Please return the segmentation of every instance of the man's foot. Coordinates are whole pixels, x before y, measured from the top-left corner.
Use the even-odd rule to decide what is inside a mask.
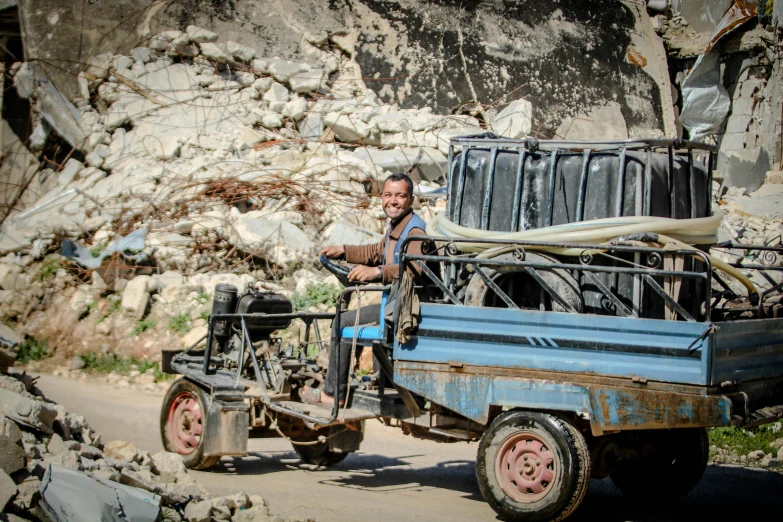
[[[300,388],[298,393],[301,400],[306,403],[315,405],[322,404],[328,406],[334,405],[334,398],[322,392],[322,390],[318,388],[313,388],[305,386]],[[344,402],[341,399],[340,406],[342,407]]]

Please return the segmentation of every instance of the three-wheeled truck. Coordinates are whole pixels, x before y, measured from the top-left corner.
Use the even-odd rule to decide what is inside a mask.
[[[322,466],[335,464],[360,448],[365,419],[379,418],[412,436],[444,442],[479,441],[476,468],[478,484],[487,502],[504,520],[562,520],[579,507],[591,477],[610,477],[625,494],[662,500],[682,497],[696,485],[706,468],[709,453],[706,427],[755,426],[783,417],[782,249],[715,242],[711,192],[711,149],[700,144],[667,140],[633,140],[618,142],[577,142],[512,140],[486,135],[454,139],[450,156],[447,211],[428,226],[428,236],[409,237],[401,249],[402,272],[417,265],[422,273],[413,289],[399,283],[395,324],[382,315],[374,325],[344,325],[331,331],[331,347],[344,340],[371,347],[380,369],[371,379],[350,377],[345,407],[314,406],[299,401],[297,390],[324,381],[314,353],[326,347],[318,324],[340,316],[351,293],[388,292],[389,286],[346,286],[333,313],[294,312],[287,298],[249,286],[242,292],[228,284],[216,286],[205,349],[188,349],[171,359],[171,371],[182,374],[166,394],[159,422],[165,449],[182,454],[188,468],[207,469],[225,455],[246,455],[248,437],[286,437],[303,461]],[[284,345],[278,333],[297,320],[305,331],[298,346]],[[431,249],[417,256],[405,253],[411,241],[428,241]],[[323,265],[345,281],[346,269],[322,257]],[[403,315],[408,329],[398,331]]]

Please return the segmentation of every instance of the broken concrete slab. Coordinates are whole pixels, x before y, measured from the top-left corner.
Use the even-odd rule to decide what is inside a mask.
[[[401,147],[396,149],[386,150],[363,147],[356,150],[353,155],[358,159],[372,165],[377,169],[385,170],[397,174],[405,173],[415,167],[422,180],[435,181],[444,178],[449,159],[438,150],[430,147],[410,148]]]
[[[189,522],[210,522],[212,511],[212,502],[209,500],[198,502],[189,502],[185,509],[185,519]]]
[[[530,134],[532,127],[532,104],[528,101],[524,99],[520,99],[510,102],[492,121],[492,127],[496,133],[502,136],[512,138],[523,138]]]
[[[78,471],[50,465],[46,470],[40,485],[41,506],[50,519],[60,522],[75,522],[79,520],[104,520],[105,513],[124,513],[124,520],[155,520],[160,510],[160,497],[146,491],[113,482]]]
[[[0,468],[7,473],[11,474],[25,467],[26,463],[26,455],[24,447],[22,443],[22,433],[18,426],[10,419],[0,416]]]
[[[49,434],[53,432],[52,427],[57,414],[56,408],[50,404],[30,399],[6,390],[0,388],[0,413],[15,421],[39,430]]]
[[[229,240],[232,245],[236,245],[239,250],[266,258],[279,266],[285,266],[286,262],[299,258],[304,254],[309,254],[313,248],[312,240],[296,226],[286,221],[271,220],[255,217],[264,213],[249,212],[238,217],[234,224],[234,232]]]
[[[8,474],[4,471],[0,470],[0,512],[4,511],[6,506],[17,493],[17,486]]]
[[[741,187],[747,189],[749,193],[757,190],[763,183],[771,165],[771,160],[766,148],[760,147],[753,149],[744,149],[728,151],[722,150],[718,156],[717,169],[725,174],[724,182],[725,186]]]
[[[207,30],[194,25],[190,25],[186,27],[186,31],[189,41],[200,44],[202,43],[213,42],[217,41],[218,37],[216,33]]]
[[[121,305],[122,314],[138,321],[145,315],[149,299],[149,294],[146,281],[136,280],[139,278],[135,278],[127,284],[122,296]]]
[[[557,137],[570,140],[619,140],[628,139],[629,135],[628,128],[620,104],[612,102],[604,106],[595,107],[585,114],[565,119],[558,128],[556,132]]]

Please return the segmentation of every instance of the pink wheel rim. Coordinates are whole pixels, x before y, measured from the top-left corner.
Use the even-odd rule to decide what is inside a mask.
[[[187,455],[193,452],[198,446],[203,431],[202,410],[195,396],[189,392],[183,392],[176,396],[172,402],[168,412],[167,428],[169,440],[179,454]]]
[[[503,442],[497,455],[495,469],[496,477],[504,493],[517,502],[528,503],[536,502],[544,497],[551,491],[553,482],[557,472],[557,465],[555,457],[552,451],[541,438],[530,432],[519,432],[510,436]]]

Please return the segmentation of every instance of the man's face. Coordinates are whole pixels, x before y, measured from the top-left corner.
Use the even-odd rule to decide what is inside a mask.
[[[383,210],[390,219],[394,220],[407,213],[412,205],[412,197],[409,197],[407,183],[403,180],[398,181],[389,181],[384,184],[381,196]]]

